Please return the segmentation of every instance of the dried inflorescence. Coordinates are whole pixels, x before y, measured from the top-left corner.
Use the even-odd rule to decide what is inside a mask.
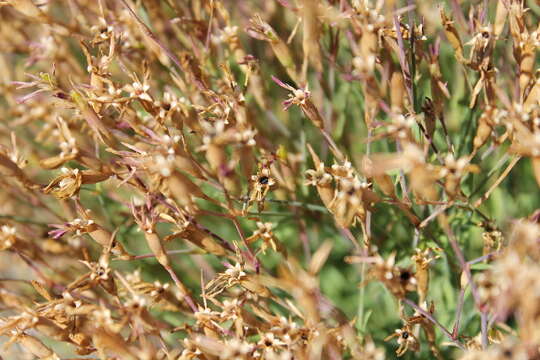
[[[537,5],[523,1],[450,1],[285,0],[257,2],[207,1],[56,1],[0,0],[0,325],[3,358],[61,359],[78,355],[104,359],[379,359],[406,356],[429,359],[540,358],[540,212],[540,72],[535,54],[540,46]]]

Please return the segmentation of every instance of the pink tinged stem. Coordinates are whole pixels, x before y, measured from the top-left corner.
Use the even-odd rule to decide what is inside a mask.
[[[173,270],[170,266],[167,266],[166,269],[175,283],[178,288],[182,290],[183,286],[179,279]],[[185,300],[193,312],[196,313],[198,310],[197,306],[196,306],[194,301],[189,294],[182,294]]]

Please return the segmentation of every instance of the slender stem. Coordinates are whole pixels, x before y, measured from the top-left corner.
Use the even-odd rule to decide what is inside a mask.
[[[21,252],[16,250],[16,254],[34,271],[38,276],[40,278],[48,284],[48,286],[52,285],[53,281],[44,274],[34,263],[30,258]]]
[[[499,251],[494,251],[496,252],[492,252],[478,258],[471,260],[467,262],[468,265],[472,265],[494,257],[499,254]]]
[[[430,214],[427,218],[422,221],[418,227],[421,228],[425,227],[431,221],[435,218],[441,213],[451,206],[451,204],[447,204],[442,206],[441,206]]]
[[[154,258],[156,254],[150,253],[148,254],[136,255],[132,257],[124,259],[122,258],[117,258],[112,260],[121,260],[125,261],[138,260],[149,258]],[[167,255],[186,254],[190,254],[194,253],[194,250],[188,249],[183,249],[181,250],[173,250],[167,251]]]
[[[400,51],[398,53],[399,61],[403,76],[407,85],[406,88],[408,95],[411,106],[414,104],[414,100],[413,95],[411,84],[412,83],[409,71],[407,64],[405,49],[403,38],[401,31],[400,23],[398,18],[395,14],[393,18],[395,30],[397,35],[397,39],[398,45]]]
[[[364,331],[364,325],[365,319],[364,321],[365,311],[365,287],[367,286],[360,286],[359,300],[358,311],[358,322],[362,327],[362,331]],[[362,262],[360,272],[361,278],[361,282],[365,282],[366,268],[366,262]]]
[[[486,310],[482,306],[479,294],[475,284],[473,281],[472,276],[470,269],[470,265],[466,262],[465,258],[449,225],[444,215],[440,215],[442,218],[443,227],[447,235],[451,245],[460,263],[462,270],[466,274],[468,282],[471,288],[471,292],[475,301],[475,303],[480,312],[482,325],[481,328],[481,335],[483,347],[487,346],[487,326],[484,319],[487,315]]]
[[[255,216],[280,216],[289,217],[295,214],[288,212],[248,212],[245,214]]]
[[[0,278],[0,282],[21,282],[29,284],[31,284],[31,281],[29,280],[24,279],[10,278]]]
[[[210,235],[211,236],[220,243],[221,246],[230,251],[234,252],[235,250],[233,246],[228,242],[220,236],[215,233],[201,224],[197,222],[194,222],[195,226],[201,230],[202,231]]]
[[[173,269],[169,266],[165,267],[165,268],[168,272],[178,288],[180,289],[184,289],[185,287],[177,276]],[[195,313],[199,310],[198,309],[193,299],[188,293],[183,293],[184,298],[193,312]]]
[[[305,261],[306,263],[310,263],[311,259],[311,251],[309,237],[307,232],[307,228],[305,220],[301,217],[298,211],[298,209],[293,209],[295,216],[296,221],[298,225],[299,231],[299,236],[302,243]]]
[[[338,160],[342,162],[345,161],[345,157],[336,144],[327,131],[321,128],[320,131],[327,143],[328,143],[329,147],[334,155]]]
[[[250,248],[244,235],[239,222],[237,218],[233,216],[232,220],[239,235],[247,250],[247,252],[254,267],[257,274],[260,272],[260,264],[258,260]]]
[[[487,315],[487,311],[482,311],[481,314],[481,335],[482,349],[486,349],[488,345],[488,332],[487,319],[488,319]]]
[[[488,199],[491,194],[500,184],[508,175],[512,169],[517,163],[521,158],[520,156],[516,156],[510,163],[500,176],[492,185],[484,195],[474,203],[474,207],[479,207],[484,201]]]
[[[458,305],[456,311],[455,322],[452,333],[452,337],[456,339],[457,339],[459,332],[459,330],[461,318],[463,308],[465,291],[466,287],[464,287],[460,289],[460,291],[458,299]]]
[[[444,333],[451,342],[455,344],[461,349],[465,349],[464,345],[459,342],[458,340],[454,339],[451,333],[435,318],[429,313],[412,301],[406,298],[402,300],[404,302],[410,306],[434,324]]]
[[[410,67],[409,71],[411,78],[410,86],[411,88],[412,103],[411,104],[415,113],[419,113],[419,105],[417,99],[416,93],[415,78],[416,74],[415,39],[415,33],[414,29],[415,25],[415,18],[413,10],[415,6],[414,0],[408,0],[409,11],[408,12],[408,17],[410,36],[409,34],[410,46]],[[434,141],[429,140],[436,153],[438,152],[433,142]],[[419,124],[422,129],[423,127]]]
[[[350,240],[353,245],[357,251],[359,251],[363,253],[366,253],[365,249],[362,249],[358,242],[352,233],[348,228],[340,228],[341,233],[349,240]]]
[[[457,241],[452,234],[449,239],[452,247],[457,256],[460,263],[462,269],[465,273],[468,281],[471,287],[471,291],[474,298],[475,302],[478,307],[480,306],[480,298],[477,290],[472,278],[472,273],[471,275],[470,267],[466,261],[462,252],[457,243]]]
[[[6,215],[0,214],[0,219],[2,218],[12,220],[20,223],[24,223],[48,227],[48,223],[36,221],[28,218],[12,215]]]
[[[314,211],[318,211],[327,213],[329,212],[327,208],[323,206],[315,204],[306,203],[298,201],[288,201],[272,199],[266,199],[267,202],[281,203],[284,204],[291,206],[299,207],[303,207],[309,210]],[[264,211],[263,213],[260,214],[264,214]]]

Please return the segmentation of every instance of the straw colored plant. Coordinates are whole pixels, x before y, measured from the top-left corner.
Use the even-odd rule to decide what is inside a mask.
[[[540,359],[540,69],[536,54],[540,45],[539,2],[520,0],[483,1],[283,0],[251,1],[209,0],[72,0],[68,1],[0,0],[0,359],[143,359],[147,360],[288,359]]]

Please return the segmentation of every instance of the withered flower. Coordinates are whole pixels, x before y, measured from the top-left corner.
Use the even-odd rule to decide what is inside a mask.
[[[210,298],[214,297],[221,293],[227,289],[239,283],[247,277],[247,273],[245,272],[242,264],[237,263],[233,266],[229,264],[226,271],[217,275],[217,276],[206,285],[207,296]]]
[[[2,225],[0,228],[0,251],[8,250],[9,249],[14,245],[17,240],[16,232],[17,234],[16,228],[8,225]]]
[[[413,329],[407,325],[400,329],[396,329],[394,333],[386,338],[385,337],[385,341],[388,341],[394,338],[397,338],[397,342],[399,346],[395,354],[399,357],[403,356],[408,350],[414,351],[415,352],[419,350],[419,344],[418,339],[414,336]]]
[[[261,222],[256,222],[257,228],[250,237],[249,236],[246,240],[249,244],[259,239],[263,240],[260,250],[264,255],[268,247],[271,247],[274,251],[278,251],[278,245],[272,230],[273,224],[268,222],[265,223]]]
[[[82,172],[78,169],[71,169],[64,167],[61,170],[62,174],[51,181],[48,186],[43,189],[46,194],[51,193],[56,197],[60,199],[66,199],[71,197],[78,193],[82,184]]]
[[[445,158],[444,166],[439,171],[439,176],[444,179],[445,190],[449,196],[453,198],[458,195],[459,186],[462,178],[466,173],[471,172],[476,173],[480,171],[479,166],[469,163],[470,159],[466,157],[455,159],[452,154],[448,154]]]
[[[318,110],[314,104],[311,99],[311,94],[309,90],[307,84],[305,88],[295,88],[290,85],[283,82],[276,77],[272,76],[273,81],[283,88],[290,91],[288,95],[288,99],[283,102],[284,110],[289,109],[292,105],[296,105],[300,107],[305,116],[312,121],[315,126],[322,129],[323,127],[323,120]]]
[[[365,210],[363,198],[363,190],[367,188],[368,184],[359,180],[356,176],[352,179],[343,178],[338,181],[338,188],[332,201],[329,205],[329,208],[334,215],[337,223],[342,227],[345,228],[355,224],[358,219],[362,220],[365,215]]]
[[[276,181],[271,174],[269,167],[263,167],[256,174],[251,177],[252,185],[252,190],[250,196],[250,201],[262,202],[270,190],[276,183]]]
[[[415,291],[417,286],[417,280],[414,273],[409,270],[395,266],[395,260],[396,254],[394,252],[385,260],[380,257],[376,257],[373,262],[369,271],[371,278],[379,281],[384,284],[391,293],[399,299],[405,297],[406,293]]]
[[[59,199],[66,199],[78,194],[80,187],[84,184],[94,184],[106,180],[111,174],[90,170],[71,169],[64,167],[61,170],[62,174],[51,181],[43,190],[45,194],[51,193]]]

